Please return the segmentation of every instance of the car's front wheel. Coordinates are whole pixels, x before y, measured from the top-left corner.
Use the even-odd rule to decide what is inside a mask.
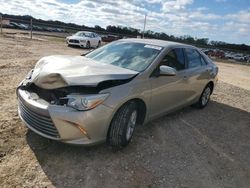
[[[87,41],[86,46],[86,47],[88,50],[91,46],[89,41]]]
[[[136,102],[131,101],[125,104],[118,110],[114,116],[110,126],[107,138],[107,143],[111,146],[115,148],[121,148],[126,146],[131,140],[135,128],[137,124],[138,116],[138,108]]]
[[[101,45],[101,41],[99,41],[97,47],[98,49]]]

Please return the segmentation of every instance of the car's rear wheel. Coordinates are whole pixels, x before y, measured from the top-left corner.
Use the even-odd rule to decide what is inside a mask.
[[[212,93],[212,87],[209,85],[207,85],[204,89],[201,95],[197,104],[198,107],[200,108],[204,108],[208,103],[210,99],[210,97]]]
[[[129,144],[133,135],[135,128],[137,124],[138,116],[138,108],[136,102],[131,101],[125,104],[118,110],[114,116],[110,126],[107,138],[107,143],[111,146],[115,148],[120,148],[124,147]]]
[[[86,47],[88,50],[91,46],[89,41],[87,41],[86,46]]]

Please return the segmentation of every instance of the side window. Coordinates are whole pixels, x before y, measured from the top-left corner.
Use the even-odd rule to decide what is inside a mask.
[[[92,38],[92,33],[85,33],[85,36],[89,38]]]
[[[181,70],[185,69],[185,60],[184,56],[183,49],[179,48],[175,48],[177,49],[174,49],[169,52],[168,53],[163,59],[161,65],[165,65],[176,69],[177,70]]]
[[[193,49],[190,49],[189,48],[185,49],[185,50],[187,57],[188,63],[188,67],[191,68],[199,67],[203,65],[206,65],[206,63],[202,56],[201,56],[197,50]]]

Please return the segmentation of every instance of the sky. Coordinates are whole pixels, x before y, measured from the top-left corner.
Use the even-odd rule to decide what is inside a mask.
[[[117,25],[131,27],[142,30],[143,28],[144,16],[147,15],[147,19],[146,30],[151,30],[157,32],[164,32],[169,35],[179,36],[188,35],[199,38],[209,38],[210,40],[223,41],[231,43],[244,44],[250,45],[250,0],[0,0],[0,12],[7,14],[24,15],[30,15],[36,18],[48,20],[59,20],[68,23],[70,22],[82,25],[91,26],[99,25],[104,28],[108,25]]]

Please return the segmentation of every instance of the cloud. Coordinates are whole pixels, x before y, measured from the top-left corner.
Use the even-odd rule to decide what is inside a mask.
[[[232,14],[230,14],[226,15],[226,19],[235,20],[233,21],[244,23],[250,23],[250,11],[249,9],[247,10],[242,10],[236,13]]]
[[[166,1],[163,3],[162,10],[165,12],[169,12],[177,10],[185,9],[187,5],[189,5],[193,3],[193,0],[169,0],[171,1]]]
[[[188,17],[194,20],[217,20],[223,18],[219,15],[213,14],[212,13],[208,13],[204,14],[203,12],[198,10],[199,11],[193,11],[189,13]]]

